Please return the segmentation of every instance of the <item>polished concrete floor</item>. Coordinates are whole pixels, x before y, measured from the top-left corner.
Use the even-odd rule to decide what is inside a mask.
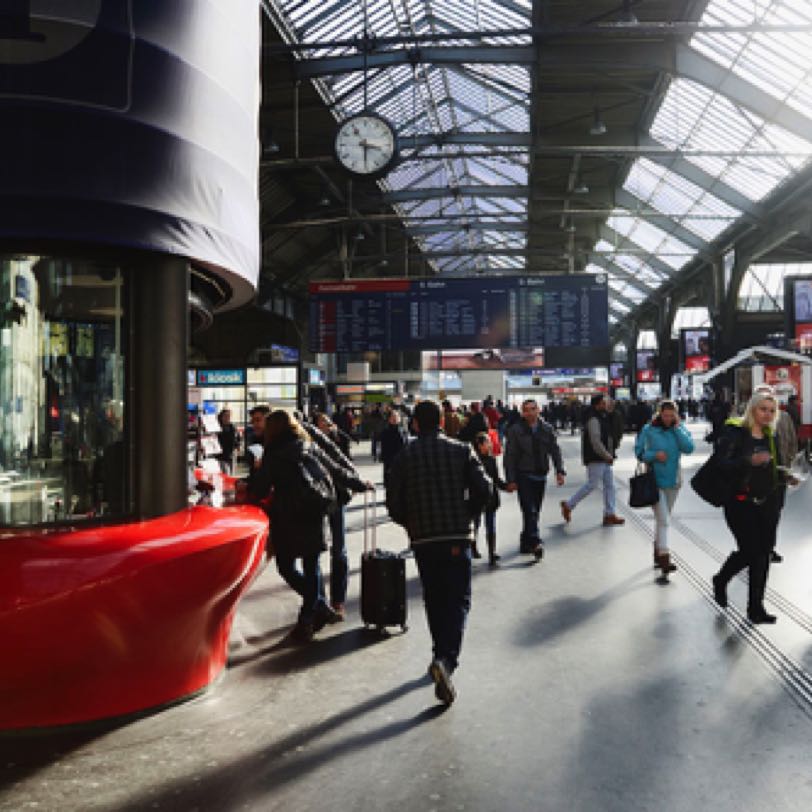
[[[811,810],[812,801],[812,537],[809,483],[791,496],[779,532],[785,563],[772,567],[768,608],[780,615],[776,627],[754,629],[741,619],[746,587],[740,582],[731,587],[731,609],[722,614],[711,601],[707,581],[732,543],[720,514],[697,500],[686,484],[676,507],[672,545],[680,567],[669,586],[657,586],[651,566],[651,516],[622,506],[626,527],[602,528],[599,493],[582,502],[565,528],[557,504],[583,481],[576,438],[561,437],[571,475],[565,488],[550,488],[542,517],[548,553],[540,566],[517,554],[520,519],[515,497],[505,497],[497,519],[503,567],[492,571],[484,562],[475,565],[473,605],[457,682],[460,697],[448,711],[438,706],[425,673],[430,647],[413,560],[408,562],[411,629],[382,639],[363,631],[358,616],[361,511],[349,511],[352,575],[348,622],[328,628],[308,647],[291,647],[286,639],[298,605],[271,565],[258,579],[240,607],[229,668],[215,686],[196,699],[129,723],[64,734],[0,740],[0,810],[337,810],[687,810]],[[621,507],[633,463],[629,436],[616,467]],[[378,532],[382,547],[403,549],[404,532],[385,521]],[[701,440],[689,470],[708,452]],[[372,474],[368,456],[361,455],[361,468]],[[691,428],[700,439],[705,427]]]

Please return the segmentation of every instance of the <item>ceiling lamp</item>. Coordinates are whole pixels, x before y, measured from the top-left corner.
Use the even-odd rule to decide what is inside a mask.
[[[593,136],[600,136],[606,134],[608,130],[606,125],[601,116],[599,107],[596,105],[593,112],[593,120],[588,133]]]
[[[624,0],[622,9],[619,18],[619,22],[626,25],[638,25],[639,21],[638,19],[631,9],[631,0]]]
[[[589,194],[590,190],[589,186],[583,181],[579,181],[573,189],[573,193],[577,195],[585,195]]]

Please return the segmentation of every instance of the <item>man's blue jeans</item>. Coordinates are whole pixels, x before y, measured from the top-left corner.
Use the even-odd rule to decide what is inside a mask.
[[[425,609],[433,644],[434,658],[443,660],[450,673],[457,668],[463,635],[471,602],[471,577],[472,573],[470,544],[467,539],[457,542],[430,542],[414,546],[414,554],[422,584]]]
[[[523,518],[523,527],[520,539],[520,552],[531,552],[537,545],[542,543],[539,531],[539,519],[546,486],[546,480],[520,473],[518,473],[518,496]]]
[[[330,599],[333,606],[345,603],[348,584],[349,565],[346,546],[345,527],[345,509],[344,505],[338,505],[333,513],[328,514],[328,519],[331,535]]]
[[[277,568],[280,574],[290,587],[302,597],[302,605],[299,615],[299,623],[312,623],[320,607],[326,608],[322,578],[318,553],[302,557],[302,571],[296,567],[297,558],[277,554],[276,559]]]

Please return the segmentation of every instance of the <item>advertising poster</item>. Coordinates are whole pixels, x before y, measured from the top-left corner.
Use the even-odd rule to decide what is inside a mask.
[[[684,372],[699,373],[710,370],[711,354],[711,336],[709,328],[692,328],[681,330],[681,349]]]
[[[612,387],[621,387],[625,386],[627,372],[625,363],[611,363],[609,369],[609,382]]]
[[[445,350],[440,352],[424,353],[424,368],[431,370],[478,370],[487,369],[494,370],[529,369],[540,368],[544,366],[544,351],[541,347],[532,349],[495,349]]]
[[[638,350],[636,354],[636,379],[637,383],[657,382],[659,380],[658,373],[658,358],[656,350]]]
[[[790,396],[795,395],[799,397],[799,409],[801,405],[800,400],[802,395],[801,380],[801,369],[799,365],[778,366],[764,365],[764,382],[772,386],[781,405],[786,405]]]

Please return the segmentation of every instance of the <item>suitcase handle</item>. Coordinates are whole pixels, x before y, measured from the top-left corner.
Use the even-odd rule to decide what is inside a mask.
[[[363,533],[364,549],[364,554],[370,552],[374,553],[377,548],[377,502],[375,490],[371,492],[367,490],[364,493],[364,529]],[[371,533],[370,530],[369,514],[370,502],[370,493],[372,493],[371,510],[372,516]]]

